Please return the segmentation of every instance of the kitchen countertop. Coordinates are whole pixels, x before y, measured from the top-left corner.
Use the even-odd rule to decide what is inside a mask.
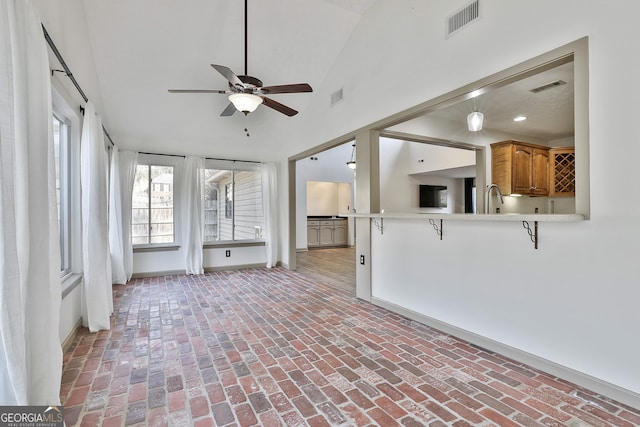
[[[518,221],[559,222],[576,222],[585,220],[583,214],[515,214],[511,213],[499,214],[467,214],[445,213],[440,214],[436,213],[393,213],[370,213],[340,214],[340,217],[388,219],[426,219],[443,220],[466,221],[498,221],[513,222]]]

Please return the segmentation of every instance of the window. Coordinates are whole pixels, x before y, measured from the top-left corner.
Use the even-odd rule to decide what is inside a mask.
[[[232,185],[230,184],[226,184],[225,187],[225,217],[226,219],[230,219],[232,218],[233,208],[233,200]]]
[[[52,118],[56,176],[56,191],[57,207],[60,242],[61,265],[60,266],[61,276],[65,276],[71,272],[71,209],[70,201],[71,197],[70,162],[70,125],[68,121],[55,114]]]
[[[248,240],[262,239],[262,231],[264,227],[264,220],[262,200],[262,190],[261,171],[256,168],[244,170],[231,170],[209,168],[205,169],[203,191],[203,199],[205,227],[204,242]],[[218,215],[220,211],[224,211],[224,215]],[[224,198],[219,197],[220,193],[224,194]]]
[[[137,164],[132,197],[132,244],[136,245],[143,244],[175,243],[174,208],[174,166],[143,164]]]

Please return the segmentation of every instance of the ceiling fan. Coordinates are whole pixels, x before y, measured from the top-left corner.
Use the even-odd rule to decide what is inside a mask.
[[[248,75],[247,68],[247,0],[245,0],[244,20],[245,28],[245,37],[244,56],[245,64],[244,75],[237,75],[228,67],[221,65],[212,64],[210,65],[227,79],[229,87],[227,90],[203,89],[188,90],[180,89],[169,89],[169,93],[211,93],[228,94],[229,104],[222,112],[220,116],[230,116],[234,114],[236,110],[242,112],[246,115],[254,111],[261,104],[271,108],[290,117],[295,115],[299,112],[264,95],[272,94],[295,93],[312,92],[311,86],[306,83],[271,86],[263,86],[262,81],[257,78]]]

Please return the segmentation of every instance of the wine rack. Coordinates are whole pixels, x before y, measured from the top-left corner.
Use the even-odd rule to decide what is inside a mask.
[[[550,151],[550,160],[551,164],[550,171],[550,196],[575,196],[575,152],[573,147],[567,148],[552,148]]]

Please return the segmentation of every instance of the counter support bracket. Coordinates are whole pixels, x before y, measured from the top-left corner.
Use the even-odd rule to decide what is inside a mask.
[[[538,221],[534,221],[534,226],[533,231],[531,228],[528,221],[522,221],[523,226],[529,235],[531,240],[534,244],[534,247],[537,251],[538,247]]]
[[[371,221],[376,227],[379,231],[382,236],[383,234],[383,218],[380,218],[380,222],[378,224],[378,222],[375,218],[371,217],[370,219]]]
[[[429,219],[429,224],[433,227],[440,239],[441,240],[442,240],[443,230],[443,221],[441,218],[439,221],[439,227],[435,219]]]

